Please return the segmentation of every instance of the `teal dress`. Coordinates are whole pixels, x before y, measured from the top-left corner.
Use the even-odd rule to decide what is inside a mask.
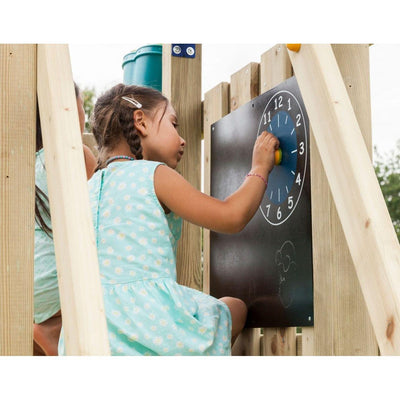
[[[172,212],[166,215],[158,200],[154,188],[154,172],[161,163],[142,160],[132,161],[113,162],[106,168],[96,172],[89,182],[89,191],[96,237],[100,272],[111,352],[114,355],[230,355],[231,327],[231,316],[226,304],[210,296],[196,290],[180,285],[176,282],[176,256],[177,242],[180,236],[182,220]],[[60,354],[64,354],[64,345],[61,339],[59,348]]]
[[[47,235],[35,221],[34,274],[34,322],[39,323],[44,322],[60,310],[60,303],[55,254],[53,239]],[[44,159],[44,150],[42,149],[36,153],[35,176],[35,184],[48,196],[47,178],[46,173]],[[39,210],[47,225],[51,228],[51,223],[42,210],[39,205]]]

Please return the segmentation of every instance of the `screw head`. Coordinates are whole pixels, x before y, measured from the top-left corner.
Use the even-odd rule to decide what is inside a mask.
[[[176,45],[173,47],[173,50],[174,54],[180,54],[182,50],[180,46]]]
[[[190,46],[190,47],[187,48],[186,51],[189,56],[193,56],[195,52],[194,48]]]

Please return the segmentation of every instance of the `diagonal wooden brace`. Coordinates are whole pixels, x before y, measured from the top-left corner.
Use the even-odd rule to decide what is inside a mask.
[[[38,75],[37,86],[47,174],[53,233],[54,238],[66,351],[68,355],[110,355],[96,248],[84,164],[83,149],[81,140],[68,46],[64,45],[38,45]]]
[[[382,355],[400,355],[400,246],[356,118],[334,55],[330,45],[302,44],[299,52],[288,51],[307,111],[313,132],[352,258],[375,333]]]

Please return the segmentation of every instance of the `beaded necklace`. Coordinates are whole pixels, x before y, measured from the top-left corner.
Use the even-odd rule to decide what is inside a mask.
[[[136,159],[135,158],[123,155],[117,155],[119,156],[115,156],[108,159],[105,163],[106,166],[108,166],[108,164],[115,160],[119,159],[123,159],[132,160],[132,161]]]

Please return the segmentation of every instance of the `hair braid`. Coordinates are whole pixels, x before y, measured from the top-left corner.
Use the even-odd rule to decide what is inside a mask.
[[[136,159],[142,159],[143,157],[142,152],[142,148],[140,138],[134,125],[134,120],[131,112],[126,113],[120,111],[119,118],[122,130],[123,135],[127,142],[133,155],[134,155]]]
[[[134,104],[121,98],[128,97],[134,99],[142,105],[141,110],[149,116],[154,114],[157,109],[161,104],[165,104],[165,111],[168,104],[168,99],[159,91],[146,87],[131,85],[117,84],[99,97],[94,108],[94,112],[92,116],[92,129],[99,148],[98,165],[97,170],[105,167],[105,163],[110,152],[117,146],[121,139],[125,139],[129,146],[131,153],[138,159],[143,159],[143,155],[140,137],[138,132],[134,125],[133,112],[138,109]]]

